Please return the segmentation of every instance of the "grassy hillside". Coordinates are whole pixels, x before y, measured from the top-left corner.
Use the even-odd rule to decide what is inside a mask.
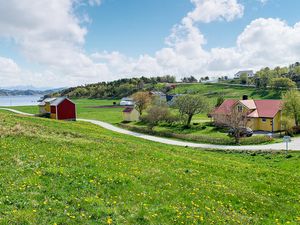
[[[290,159],[281,154],[254,154],[202,151],[186,148],[168,146],[114,133],[90,124],[78,122],[66,122],[37,118],[31,118],[0,112],[0,166],[0,224],[201,224],[281,224],[288,223],[297,224],[300,220],[300,178],[300,153],[292,153]]]
[[[115,102],[120,102],[117,100],[107,100],[87,99],[74,99],[72,100],[76,103],[77,115],[78,118],[93,119],[99,120],[111,123],[118,123],[122,121],[123,120],[122,116],[122,112],[123,108],[109,108],[111,107],[103,108],[97,108],[97,106],[112,106],[114,101]],[[37,106],[18,106],[16,107],[8,107],[25,112],[35,114],[37,114],[39,110]]]
[[[177,85],[176,89],[172,90],[172,93],[185,94],[189,93],[192,94],[201,94],[215,101],[218,96],[223,95],[225,99],[226,98],[241,99],[243,95],[247,95],[252,99],[279,99],[281,98],[281,94],[280,92],[269,89],[263,91],[261,90],[257,90],[256,88],[252,87],[245,87],[233,86],[225,84],[209,84],[211,83],[203,84],[196,83],[194,84],[181,84]]]

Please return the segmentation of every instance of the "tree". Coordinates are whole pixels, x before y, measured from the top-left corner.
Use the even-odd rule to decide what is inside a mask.
[[[219,95],[217,99],[217,103],[216,103],[215,107],[219,107],[221,104],[222,106],[222,104],[225,100],[223,95]]]
[[[248,74],[246,73],[242,73],[240,76],[240,83],[242,84],[246,84],[244,85],[248,84]]]
[[[135,107],[138,112],[142,115],[143,111],[149,106],[152,100],[152,99],[148,92],[136,92],[136,93],[132,95],[133,100],[135,103]]]
[[[191,77],[184,77],[182,80],[183,83],[195,83],[199,81],[193,76],[189,76]]]
[[[225,122],[232,130],[233,131],[232,136],[235,140],[235,144],[239,144],[241,136],[240,134],[242,129],[246,128],[248,122],[247,113],[247,112],[242,111],[241,113],[236,107],[234,108],[233,108],[229,114],[225,116]]]
[[[207,100],[203,97],[199,95],[191,95],[187,94],[189,95],[183,95],[176,98],[174,102],[174,107],[178,109],[180,114],[183,116],[187,116],[186,125],[186,127],[190,127],[190,124],[193,116],[200,113],[208,112],[209,110],[209,104]]]
[[[290,90],[297,87],[295,82],[288,78],[284,78],[283,77],[279,78],[273,78],[271,81],[271,87],[276,90]]]
[[[169,116],[170,118],[170,113],[169,108],[164,106],[162,107],[158,105],[153,105],[147,110],[147,114],[146,115],[142,117],[142,121],[143,121],[147,123],[150,130],[152,130],[154,126],[155,126],[160,122],[168,120]]]
[[[281,119],[282,130],[284,130],[286,135],[293,135],[294,133],[293,129],[294,125],[295,124],[293,119],[283,116]]]
[[[289,118],[293,118],[296,125],[297,126],[299,126],[300,118],[300,94],[298,90],[289,90],[291,91],[287,91],[283,96],[283,112],[285,116]]]

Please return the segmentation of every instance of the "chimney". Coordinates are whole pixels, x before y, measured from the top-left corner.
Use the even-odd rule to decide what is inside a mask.
[[[243,100],[248,100],[248,95],[243,95]]]

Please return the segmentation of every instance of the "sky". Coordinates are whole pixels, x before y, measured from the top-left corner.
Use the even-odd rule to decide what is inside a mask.
[[[146,76],[175,75],[179,81],[182,77],[192,75],[198,78],[205,76],[231,76],[238,71],[251,69],[256,71],[263,67],[285,66],[300,60],[300,15],[298,11],[300,7],[300,1],[292,0],[21,0],[0,0],[0,87],[27,85],[32,85],[38,87],[58,87],[73,86],[103,81],[108,81],[124,78]]]

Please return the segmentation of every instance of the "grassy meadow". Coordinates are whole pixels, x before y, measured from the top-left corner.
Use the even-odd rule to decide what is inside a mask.
[[[108,100],[88,99],[72,99],[76,104],[77,113],[77,117],[80,118],[90,119],[94,119],[106,122],[113,123],[111,124],[119,123],[123,120],[122,115],[123,108],[96,108],[94,107],[101,106],[112,106],[114,102],[119,103],[119,100]],[[38,106],[18,106],[14,107],[8,107],[10,108],[18,110],[29,113],[36,114],[39,112]]]
[[[270,89],[262,90],[258,90],[254,87],[247,87],[233,86],[225,84],[219,83],[212,83],[202,84],[197,83],[193,84],[181,84],[177,85],[176,89],[172,90],[171,93],[184,94],[200,94],[205,96],[210,99],[212,103],[216,103],[217,96],[223,95],[225,99],[241,99],[243,95],[247,95],[251,99],[281,99],[281,92]]]
[[[192,122],[192,129],[183,129],[182,126],[156,126],[154,129],[153,135],[161,136],[178,139],[202,143],[207,143],[231,145],[235,144],[233,139],[228,136],[226,131],[218,129],[208,123],[212,120],[205,114],[194,115]],[[230,86],[222,84],[180,84],[171,93],[179,93],[183,94],[188,93],[205,95],[212,105],[215,105],[218,96],[223,95],[225,99],[231,98],[240,99],[245,94],[249,96],[249,98],[260,99],[272,99],[280,98],[281,94],[272,90],[258,91],[252,87],[248,87]],[[105,107],[101,108],[101,106],[112,106],[114,102],[119,103],[119,100],[80,99],[73,99],[77,107],[77,118],[94,119],[114,124],[118,124],[122,122],[122,112],[123,108],[115,108]],[[263,135],[242,139],[241,144],[247,145],[252,144],[265,144],[277,142],[282,140],[276,138],[271,140]],[[123,126],[123,128],[131,129],[138,132],[149,133],[149,131],[146,127],[139,123],[131,123],[130,126]],[[38,106],[23,106],[19,107],[10,107],[24,112],[33,113],[38,113]]]
[[[245,153],[197,150],[197,149],[169,146],[111,132],[91,124],[80,122],[69,122],[27,117],[0,111],[0,193],[0,224],[299,224],[300,220],[300,153],[294,152],[287,157],[282,153]]]

